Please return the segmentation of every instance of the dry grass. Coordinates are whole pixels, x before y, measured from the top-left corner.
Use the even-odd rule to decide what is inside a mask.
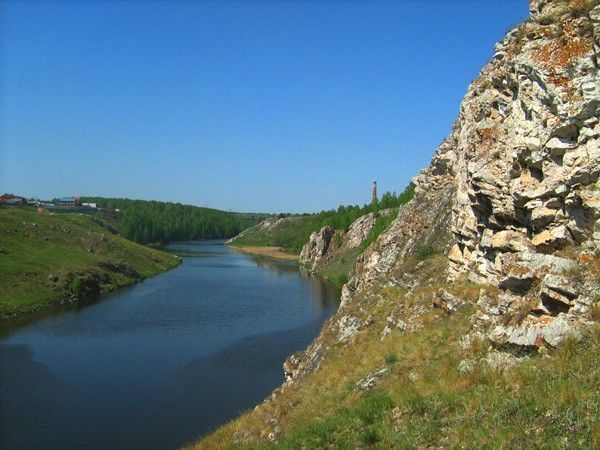
[[[289,260],[297,261],[300,256],[296,254],[290,253],[286,251],[280,247],[263,247],[241,246],[229,246],[234,250],[244,253],[254,255],[272,257],[270,258]]]

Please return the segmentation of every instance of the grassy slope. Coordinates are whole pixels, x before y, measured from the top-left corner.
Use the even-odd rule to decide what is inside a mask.
[[[100,292],[104,292],[131,283],[137,279],[151,276],[174,267],[179,263],[173,256],[161,251],[136,244],[110,232],[98,224],[88,215],[72,214],[41,215],[32,209],[12,208],[0,208],[0,317],[39,309],[49,304],[77,298],[84,294],[77,278],[98,280]],[[55,281],[50,279],[51,274]]]
[[[333,335],[328,338],[331,348],[319,371],[289,386],[264,403],[195,444],[194,448],[239,448],[234,442],[241,437],[253,448],[274,446],[268,443],[269,424],[275,421],[281,429],[277,448],[441,448],[598,448],[600,444],[600,354],[600,332],[582,344],[569,343],[559,350],[550,350],[551,358],[534,353],[521,365],[503,372],[490,369],[480,362],[470,374],[460,375],[457,366],[466,356],[482,355],[488,350],[475,346],[465,352],[458,344],[459,338],[469,329],[472,310],[467,309],[451,315],[431,307],[431,295],[442,287],[473,302],[477,297],[481,286],[466,282],[446,286],[442,274],[447,260],[441,256],[431,256],[419,267],[406,268],[422,280],[431,280],[409,295],[397,287],[382,287],[375,297],[380,300],[365,299],[358,302],[348,314],[371,315],[375,322],[364,330],[350,345],[339,343]],[[414,331],[395,331],[382,342],[380,336],[388,315],[399,303],[404,303],[406,311],[416,307],[424,308],[418,320],[423,327]],[[372,391],[356,389],[357,381],[383,366],[390,370]]]
[[[381,201],[360,207],[356,206],[340,206],[337,210],[323,211],[319,213],[294,216],[287,216],[273,227],[265,227],[260,224],[244,231],[231,240],[230,244],[236,246],[269,246],[280,247],[289,252],[299,254],[313,232],[317,231],[326,226],[330,226],[336,230],[347,231],[353,222],[360,217],[370,213],[377,213],[386,209],[395,209],[409,202],[414,197],[414,186],[412,182],[400,195],[386,193]],[[361,248],[362,252],[388,226],[394,218],[390,218],[376,225],[376,229],[368,243]]]
[[[262,228],[260,224],[246,230],[240,235],[234,238],[229,244],[233,246],[248,247],[268,246],[275,247],[280,247],[291,252],[290,245],[301,236],[307,233],[310,234],[310,227],[313,220],[312,216],[289,216],[280,224],[269,230]]]

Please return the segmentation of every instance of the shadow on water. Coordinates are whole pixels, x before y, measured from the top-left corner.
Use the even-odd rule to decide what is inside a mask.
[[[36,423],[37,427],[49,428],[53,425],[55,405],[64,394],[64,387],[60,380],[45,364],[33,360],[33,351],[28,345],[16,344],[0,344],[0,360],[5,367],[11,367],[12,370],[0,370],[0,397],[2,401],[0,409],[0,421],[2,425],[0,432],[0,448],[18,448],[23,444],[18,437],[27,434],[30,422]],[[18,412],[24,410],[28,411],[26,417]]]
[[[12,318],[4,319],[0,320],[0,339],[8,336],[15,331],[28,325],[53,316],[59,316],[68,313],[77,312],[87,307],[105,300],[111,296],[116,295],[126,290],[131,288],[131,286],[127,286],[115,290],[110,293],[103,296],[84,299],[77,302],[52,304],[38,311],[34,311],[23,315]]]
[[[217,353],[192,362],[176,373],[170,381],[173,391],[168,400],[184,406],[187,411],[193,410],[195,419],[193,425],[189,427],[191,441],[213,430],[218,426],[232,417],[232,411],[236,415],[264,400],[274,388],[282,384],[284,380],[282,365],[286,358],[296,351],[306,348],[318,333],[322,325],[322,320],[314,320],[301,326],[286,330],[263,334],[242,339],[229,345]],[[240,385],[245,387],[233,397],[230,392]],[[185,421],[190,419],[182,416],[179,421]]]
[[[60,316],[70,313],[76,313],[89,307],[122,295],[133,289],[146,280],[140,280],[134,284],[123,286],[115,289],[105,294],[98,296],[84,298],[75,302],[59,303],[49,305],[42,309],[11,318],[0,320],[0,338],[5,338],[17,330],[39,321],[55,316]]]

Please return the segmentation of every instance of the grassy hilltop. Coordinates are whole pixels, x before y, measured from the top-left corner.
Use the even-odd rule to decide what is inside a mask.
[[[0,208],[0,317],[6,317],[39,309],[53,303],[73,301],[103,293],[175,267],[180,260],[170,254],[134,243],[116,234],[114,229],[97,217],[77,213],[61,214],[39,214],[32,208]]]

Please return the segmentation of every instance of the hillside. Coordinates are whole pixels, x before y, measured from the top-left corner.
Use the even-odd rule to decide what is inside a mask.
[[[514,29],[496,46],[494,56],[467,91],[450,135],[435,152],[430,166],[415,177],[415,197],[399,210],[395,220],[357,258],[350,280],[343,286],[341,306],[307,350],[290,356],[283,366],[287,381],[260,405],[192,446],[196,448],[260,447],[299,448],[463,448],[597,448],[600,444],[599,354],[600,286],[600,83],[597,55],[600,47],[600,1],[575,0],[531,0],[531,18]],[[320,229],[303,250],[305,263],[317,269],[330,255],[331,230]]]
[[[120,209],[120,214],[118,224],[119,231],[127,238],[140,243],[156,243],[183,240],[191,240],[229,238],[264,219],[269,214],[251,213],[235,213],[222,211],[214,209],[176,203],[115,198],[91,197],[82,197],[82,201],[95,203],[101,208]]]
[[[178,258],[164,252],[134,243],[114,233],[113,229],[101,220],[87,215],[74,213],[64,214],[40,214],[31,208],[0,208],[0,317],[7,317],[43,308],[51,304],[77,301],[87,297],[94,297],[114,289],[173,268],[179,263]]]
[[[229,245],[240,247],[253,247],[257,246],[274,247],[279,247],[288,252],[299,254],[313,233],[325,227],[329,227],[342,233],[347,232],[355,221],[367,214],[376,214],[384,210],[396,209],[411,200],[414,192],[414,187],[411,183],[401,194],[386,192],[379,201],[360,207],[356,205],[341,205],[335,210],[322,211],[314,214],[290,215],[281,214],[275,217],[268,218],[242,232],[228,241]]]

